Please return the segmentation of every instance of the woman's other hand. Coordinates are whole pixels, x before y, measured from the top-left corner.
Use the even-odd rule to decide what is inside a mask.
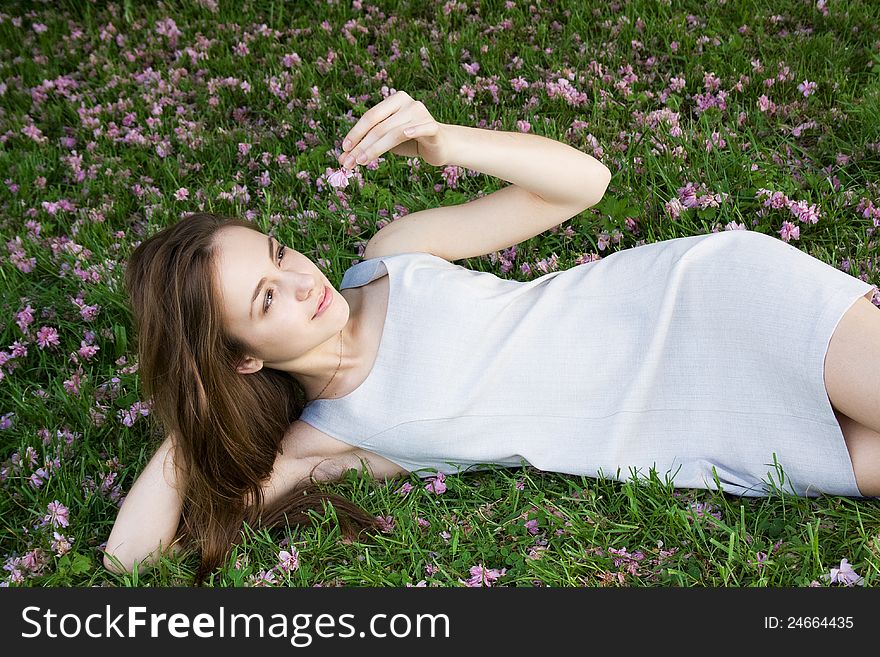
[[[343,168],[351,169],[357,164],[365,164],[374,160],[386,151],[405,156],[419,156],[434,167],[446,164],[447,152],[444,125],[435,120],[421,101],[414,100],[405,91],[398,91],[367,110],[343,139],[343,150],[338,159]]]

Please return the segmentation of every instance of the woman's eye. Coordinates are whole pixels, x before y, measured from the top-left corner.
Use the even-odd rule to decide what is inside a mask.
[[[264,306],[264,314],[268,312],[268,309],[271,304],[269,302],[273,295],[274,290],[271,289],[267,291],[266,298],[266,302]],[[285,251],[285,246],[280,244],[279,249],[278,260],[279,264],[283,259]]]

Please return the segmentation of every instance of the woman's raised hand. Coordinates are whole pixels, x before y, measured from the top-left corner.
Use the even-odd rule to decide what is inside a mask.
[[[447,139],[443,130],[444,125],[433,118],[421,101],[414,100],[405,91],[398,91],[366,111],[343,139],[343,150],[338,159],[343,168],[352,169],[356,164],[365,164],[375,159],[388,150],[396,155],[419,156],[434,167],[446,164],[447,152]]]

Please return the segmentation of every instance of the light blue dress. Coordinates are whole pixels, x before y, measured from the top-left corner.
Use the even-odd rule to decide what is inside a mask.
[[[859,496],[852,463],[824,385],[824,359],[832,333],[847,309],[861,296],[878,289],[773,237],[748,230],[732,230],[645,244],[522,283],[471,270],[427,253],[405,253],[360,261],[346,270],[339,289],[363,285],[383,275],[389,275],[389,307],[375,364],[367,379],[347,396],[309,402],[300,419],[340,441],[383,456],[421,477],[501,466],[531,465],[541,470],[622,480],[649,476],[649,468],[676,487],[716,489],[715,473],[724,492],[747,496],[767,495],[774,488],[809,498],[824,494]]]

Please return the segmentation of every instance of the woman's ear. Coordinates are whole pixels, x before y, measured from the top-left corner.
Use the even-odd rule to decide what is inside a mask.
[[[248,374],[257,372],[261,370],[263,366],[263,361],[261,360],[250,357],[244,357],[239,363],[235,370],[241,374]]]

